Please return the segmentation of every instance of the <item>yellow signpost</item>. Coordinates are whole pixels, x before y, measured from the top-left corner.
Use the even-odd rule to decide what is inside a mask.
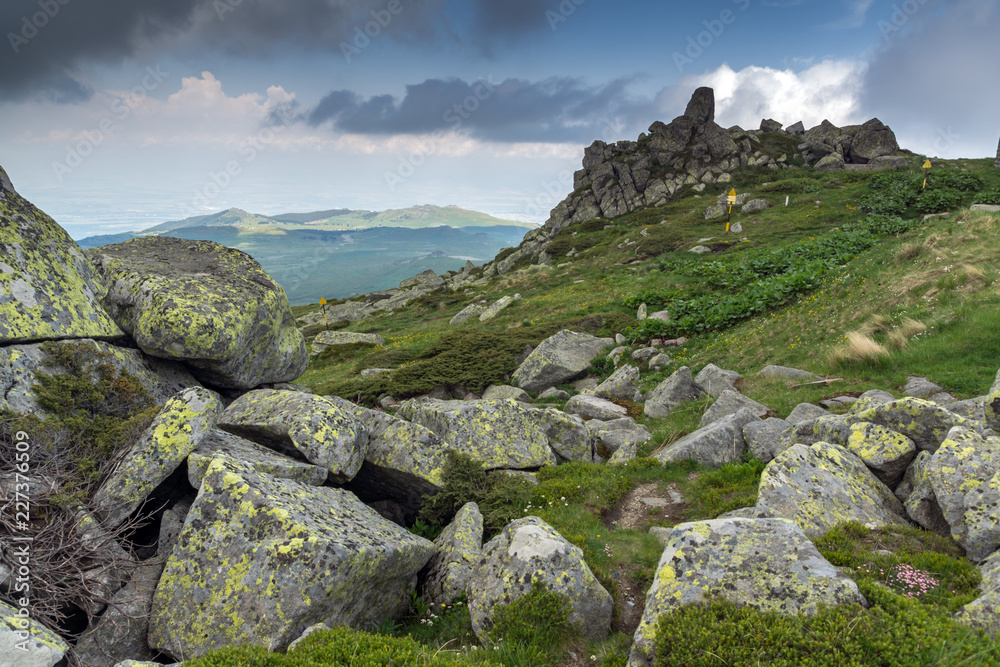
[[[327,303],[326,299],[321,297],[319,302],[323,311],[324,316],[324,320],[327,330],[329,329],[329,324],[327,319],[327,315],[325,307]]]
[[[932,164],[930,160],[931,159],[927,159],[922,167],[925,171],[925,177],[923,183],[923,189],[926,189],[927,183],[927,175],[929,174],[929,170],[932,169]]]
[[[730,223],[732,208],[736,203],[737,196],[735,188],[729,192],[728,199],[729,208],[727,220],[727,224],[726,233],[729,233],[730,229]]]

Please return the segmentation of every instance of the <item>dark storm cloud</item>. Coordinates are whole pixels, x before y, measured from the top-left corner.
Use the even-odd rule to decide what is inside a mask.
[[[490,50],[494,44],[545,28],[545,3],[540,0],[473,0],[470,4],[463,0],[142,0],[3,0],[0,4],[0,29],[5,43],[0,46],[0,101],[40,95],[63,101],[76,101],[92,94],[81,71],[89,64],[119,62],[140,56],[152,60],[160,54],[193,54],[213,50],[260,56],[290,49],[341,52],[344,43],[375,20],[381,32],[399,41],[435,48],[461,47]],[[454,7],[457,20],[446,18],[447,5]],[[454,32],[468,27],[473,31],[467,38]]]
[[[467,82],[457,79],[432,79],[410,86],[401,101],[385,94],[364,99],[350,91],[341,90],[330,92],[305,118],[313,127],[329,122],[335,130],[348,133],[392,135],[427,133],[452,130],[463,131],[475,138],[501,142],[589,142],[596,137],[608,135],[611,140],[628,137],[639,126],[645,127],[653,119],[654,107],[650,100],[633,100],[626,94],[627,80],[618,80],[600,87],[589,87],[572,78],[554,78],[539,82],[508,79],[501,82],[489,80]]]

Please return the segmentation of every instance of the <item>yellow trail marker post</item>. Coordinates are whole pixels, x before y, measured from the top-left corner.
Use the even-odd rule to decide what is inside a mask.
[[[732,209],[736,202],[737,197],[735,188],[729,192],[728,199],[729,208],[728,213],[727,222],[726,233],[729,233],[730,229],[730,225]]]
[[[926,189],[927,185],[927,175],[929,174],[929,170],[932,169],[932,164],[930,160],[931,159],[927,159],[922,167],[925,171],[925,177],[923,183],[923,189]]]
[[[324,316],[324,320],[327,330],[329,330],[329,325],[326,311],[325,307],[327,303],[326,299],[321,297],[319,302],[323,311]]]

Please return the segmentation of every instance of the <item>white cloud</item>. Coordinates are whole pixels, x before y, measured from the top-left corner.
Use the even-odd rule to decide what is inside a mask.
[[[858,29],[865,25],[868,13],[875,0],[846,0],[844,4],[849,5],[849,12],[847,16],[830,23],[826,24],[823,28],[831,30],[841,30]]]
[[[747,129],[757,129],[761,119],[772,118],[786,125],[802,120],[807,128],[817,125],[826,119],[837,125],[851,124],[864,121],[860,105],[862,78],[866,69],[865,62],[850,60],[827,60],[799,71],[752,66],[736,71],[725,64],[713,71],[686,77],[680,84],[662,92],[658,101],[662,108],[682,108],[690,92],[701,85],[715,88],[717,122],[725,126],[739,125]]]

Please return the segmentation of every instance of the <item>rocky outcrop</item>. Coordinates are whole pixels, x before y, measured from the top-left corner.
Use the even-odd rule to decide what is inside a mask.
[[[289,382],[301,375],[309,361],[303,336],[297,329],[285,293],[252,258],[244,253],[210,242],[158,237],[148,237],[90,250],[89,254],[109,289],[101,302],[120,327],[133,337],[144,353],[157,358],[186,362],[203,382],[223,388],[249,389],[265,383]]]
[[[22,343],[79,338],[107,340],[123,338],[123,332],[105,310],[101,302],[107,290],[91,263],[63,228],[16,192],[4,171],[0,183],[0,346]]]
[[[387,521],[347,491],[325,487],[313,487],[259,473],[229,457],[220,454],[212,463],[157,587],[153,601],[149,638],[150,646],[177,658],[191,659],[215,648],[238,644],[257,644],[273,650],[284,649],[308,627],[318,622],[364,629],[389,618],[397,618],[406,612],[417,575],[434,553],[433,544]]]
[[[513,522],[483,547],[482,556],[468,585],[468,600],[473,629],[480,641],[486,641],[493,626],[492,613],[496,606],[513,602],[530,593],[536,582],[547,590],[563,596],[571,606],[569,620],[587,640],[598,641],[606,637],[610,628],[613,606],[612,597],[600,584],[586,563],[581,549],[570,543],[548,524],[537,517],[527,517]]]
[[[452,604],[464,594],[482,553],[483,518],[476,503],[468,503],[460,509],[452,522],[434,542],[436,551],[422,574],[421,597],[424,603],[436,607]]]
[[[188,478],[191,486],[198,490],[212,461],[220,452],[225,453],[248,465],[255,470],[278,478],[289,479],[308,485],[319,486],[326,481],[328,474],[327,468],[291,458],[276,451],[219,429],[215,429],[209,433],[187,458]]]
[[[867,605],[856,584],[824,558],[797,525],[784,519],[721,519],[683,524],[675,527],[670,534],[647,597],[642,621],[636,631],[628,665],[632,667],[650,667],[655,664],[657,623],[661,617],[687,605],[701,603],[708,599],[718,597],[765,612],[812,615],[821,607],[852,603]]]

